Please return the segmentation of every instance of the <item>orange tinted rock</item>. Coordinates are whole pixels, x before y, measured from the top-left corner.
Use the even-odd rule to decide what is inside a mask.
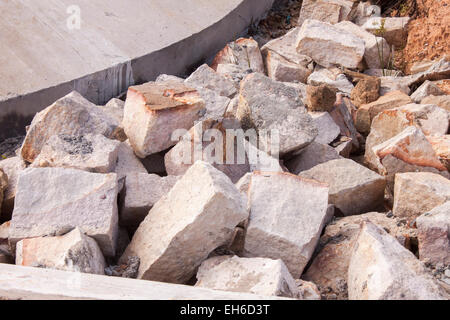
[[[169,81],[156,83],[150,82],[142,85],[129,88],[125,107],[123,124],[131,146],[139,157],[144,158],[149,155],[165,150],[177,143],[171,139],[173,132],[178,129],[190,129],[194,124],[194,122],[200,118],[205,110],[205,103],[198,91],[183,84],[178,82]]]
[[[361,105],[356,114],[356,127],[359,132],[364,133],[369,133],[372,121],[376,115],[383,111],[387,109],[393,109],[407,104],[412,102],[411,98],[406,94],[400,91],[392,91],[381,97],[375,101],[370,103]]]
[[[211,69],[217,70],[217,66],[220,64],[234,64],[239,66],[244,70],[251,69],[256,72],[264,73],[264,65],[261,53],[257,42],[251,38],[240,38],[235,41],[227,44],[215,57],[211,65]]]

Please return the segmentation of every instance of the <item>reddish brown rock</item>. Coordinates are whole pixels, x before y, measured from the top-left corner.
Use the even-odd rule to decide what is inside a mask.
[[[370,103],[361,105],[358,109],[356,115],[356,127],[359,132],[364,133],[369,133],[372,122],[375,116],[381,112],[387,109],[392,109],[406,105],[412,102],[411,98],[403,92],[399,91],[392,91],[381,97],[377,100]]]
[[[228,44],[216,55],[212,63],[211,68],[217,70],[218,64],[231,64],[238,65],[241,69],[245,70],[250,69],[254,72],[264,73],[264,65],[261,53],[257,42],[251,38],[240,38],[235,41]]]
[[[367,78],[365,79],[361,79],[352,91],[351,96],[352,102],[358,107],[364,104],[367,104],[377,100],[379,97],[379,93],[381,82],[380,78]]]
[[[306,93],[307,93],[306,98],[306,104],[309,111],[325,111],[329,112],[333,107],[336,101],[336,90],[333,88],[325,84],[317,86],[307,86]]]

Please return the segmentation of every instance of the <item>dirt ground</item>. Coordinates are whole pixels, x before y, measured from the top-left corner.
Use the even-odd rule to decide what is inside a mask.
[[[391,16],[408,16],[412,17],[412,21],[408,24],[408,36],[407,43],[403,51],[399,52],[399,56],[396,60],[398,67],[403,70],[406,74],[410,74],[410,68],[415,62],[427,60],[433,60],[441,58],[446,54],[450,56],[450,0],[406,0],[402,1],[398,1],[393,8],[388,9],[386,13]]]

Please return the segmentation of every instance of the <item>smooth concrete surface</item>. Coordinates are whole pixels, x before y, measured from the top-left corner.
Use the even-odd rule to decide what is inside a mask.
[[[61,97],[75,90],[96,104],[102,104],[125,91],[131,85],[153,80],[161,73],[180,75],[184,74],[216,53],[228,42],[243,34],[250,23],[258,21],[270,8],[275,0],[63,0],[9,0],[0,2],[0,98],[0,140],[22,133],[34,115]],[[70,29],[66,22],[74,16],[68,10],[73,4],[79,7],[81,20],[80,29]]]
[[[147,281],[69,272],[38,268],[23,267],[14,265],[0,264],[0,299],[23,300],[45,300],[49,299],[64,300],[68,299],[73,300],[254,300],[283,299],[278,297],[271,297],[242,293],[219,291],[197,287]]]

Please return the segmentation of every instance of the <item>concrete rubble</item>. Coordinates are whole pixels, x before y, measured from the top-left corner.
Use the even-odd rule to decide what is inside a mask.
[[[64,134],[71,135],[100,134],[108,138],[114,137],[119,124],[116,120],[105,113],[99,108],[87,100],[76,92],[72,92],[36,115],[28,130],[20,152],[22,159],[30,163],[34,161],[40,153],[46,142],[54,135]]]
[[[87,236],[79,229],[75,228],[74,230],[62,236],[54,237],[40,237],[21,240],[16,245],[16,265],[29,266],[76,272],[90,273],[104,275],[105,261],[103,255],[95,240]]]
[[[301,177],[312,179],[328,184],[330,188],[329,192],[330,196],[329,200],[330,204],[334,204],[344,215],[354,215],[372,211],[380,207],[383,203],[384,193],[386,182],[385,178],[349,159],[336,159],[318,165],[306,171],[300,172]]]
[[[350,300],[428,300],[449,299],[450,289],[450,134],[449,55],[429,56],[399,70],[400,52],[406,42],[410,17],[389,17],[400,14],[368,1],[336,0],[279,1],[266,18],[249,22],[247,37],[216,38],[214,52],[204,52],[199,34],[190,34],[198,49],[194,60],[179,49],[171,66],[159,51],[151,65],[135,61],[116,86],[115,93],[96,101],[89,90],[113,79],[100,73],[90,80],[88,92],[82,82],[71,83],[53,98],[38,96],[48,107],[36,114],[22,135],[0,142],[0,299],[57,298],[247,299]],[[168,65],[163,74],[155,74],[154,63]],[[224,27],[218,21],[211,30]],[[80,286],[66,285],[74,279]],[[232,16],[246,6],[237,6]],[[428,56],[432,43],[423,50]]]
[[[405,173],[400,173],[395,176],[395,182],[394,197],[393,212],[395,216],[406,218],[412,221],[419,217],[421,215],[446,202],[450,199],[450,180],[434,173],[424,172],[409,172]]]
[[[410,248],[412,240],[417,239],[417,229],[409,228],[406,224],[402,224],[399,218],[389,218],[386,214],[377,212],[372,212],[364,214],[339,218],[328,225],[320,239],[318,249],[318,253],[314,258],[310,266],[303,276],[304,279],[316,283],[319,287],[324,298],[329,299],[333,299],[344,300],[348,298],[347,282],[348,272],[348,268],[352,254],[352,250],[359,233],[361,223],[364,221],[369,221],[389,232],[389,234],[396,238],[403,247]]]
[[[237,117],[241,122],[244,129],[254,128],[259,133],[265,131],[270,134],[270,130],[277,130],[279,134],[280,145],[279,150],[280,154],[284,154],[298,150],[306,146],[314,140],[319,133],[311,117],[307,112],[296,90],[280,82],[276,82],[258,73],[254,73],[246,77],[243,81],[241,87]],[[272,95],[268,96],[264,93],[268,90],[273,91]],[[268,146],[262,150],[269,150]],[[263,142],[268,139],[262,139]]]
[[[250,215],[250,219],[247,229],[244,251],[244,257],[262,257],[274,259],[281,259],[285,263],[292,275],[296,278],[300,276],[312,255],[321,233],[326,218],[328,203],[328,188],[325,184],[286,173],[253,173],[248,194],[248,204]]]
[[[22,239],[46,236],[56,236],[64,234],[76,227],[89,236],[95,239],[106,256],[114,256],[118,229],[118,217],[117,198],[118,188],[117,177],[115,173],[106,174],[90,173],[74,169],[58,168],[28,168],[20,174],[17,185],[17,190],[9,235],[9,241],[14,245]]]
[[[406,249],[393,237],[384,230],[370,222],[364,222],[357,238],[352,254],[348,270],[348,285],[349,299],[354,300],[447,300],[449,297],[441,286],[426,270],[419,260],[411,252]]]
[[[177,82],[159,82],[157,83],[149,83],[129,88],[127,98],[125,105],[123,125],[131,145],[137,156],[144,158],[149,155],[165,150],[177,143],[171,138],[174,131],[180,129],[189,129],[193,126],[195,121],[200,119],[205,111],[205,103],[197,90]]]
[[[357,68],[363,58],[365,50],[365,44],[363,40],[351,33],[335,27],[329,24],[314,20],[306,20],[303,24],[299,33],[297,41],[297,51],[301,54],[309,56],[317,63],[325,67],[330,67],[334,65],[350,68]]]
[[[209,259],[202,263],[197,273],[197,281],[196,286],[218,290],[237,292],[244,292],[268,296],[282,296],[292,298],[302,298],[295,282],[284,263],[280,260],[276,260],[261,258],[240,258],[236,256],[220,256]]]
[[[50,137],[44,146],[43,146],[39,155],[29,167],[61,167],[70,168],[99,173],[107,173],[114,172],[116,166],[119,150],[120,141],[108,139],[101,135],[94,135],[90,134],[84,135],[67,135],[61,134]]]
[[[416,223],[418,231],[419,253],[420,260],[433,265],[436,266],[440,263],[446,266],[450,265],[450,245],[448,239],[449,239],[450,221],[450,201],[448,201],[443,204],[434,208],[428,212],[423,214],[416,219]]]
[[[229,179],[229,178],[206,162],[197,161],[166,195],[161,198],[153,207],[145,219],[140,225],[121,259],[122,261],[128,257],[135,256],[140,257],[140,264],[138,278],[142,279],[175,283],[186,283],[195,273],[196,268],[203,262],[214,249],[230,241],[235,227],[242,221],[248,218],[248,213],[245,209],[245,204],[239,192]]]

